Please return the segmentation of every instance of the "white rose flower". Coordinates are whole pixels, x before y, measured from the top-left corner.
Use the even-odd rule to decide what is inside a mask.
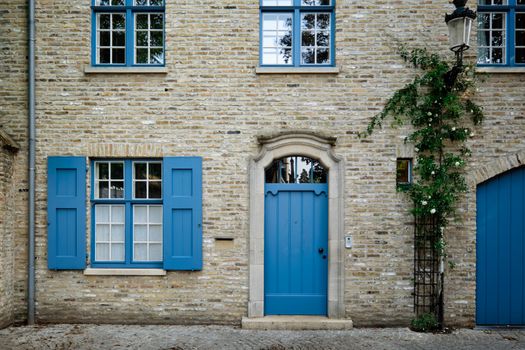
[[[457,167],[460,166],[460,162],[455,162],[455,166]]]
[[[432,113],[430,112],[427,113],[428,116],[432,116]]]
[[[421,204],[424,206],[428,204],[428,202],[424,200],[420,202],[422,203]]]
[[[430,211],[431,214],[435,214],[436,213],[436,209],[432,208]]]
[[[456,127],[452,127],[452,131],[455,131],[456,129]]]
[[[431,175],[435,175],[435,171],[433,171],[432,170]]]
[[[474,137],[475,133],[474,135],[474,132],[471,132],[470,135],[470,137]]]

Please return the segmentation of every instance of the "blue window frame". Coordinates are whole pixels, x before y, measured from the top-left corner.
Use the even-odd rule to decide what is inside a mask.
[[[163,66],[165,53],[165,11],[164,0],[92,0],[92,64],[99,66]]]
[[[92,160],[92,189],[91,194],[92,232],[91,259],[93,267],[163,267],[163,218],[162,177],[162,160],[124,160]]]
[[[478,0],[478,32],[477,34],[478,52],[477,65],[482,66],[525,66],[525,0]]]
[[[260,66],[335,66],[335,0],[260,0]]]

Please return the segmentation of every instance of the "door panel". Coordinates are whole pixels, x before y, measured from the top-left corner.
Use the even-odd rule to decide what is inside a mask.
[[[478,325],[525,325],[525,290],[524,286],[525,278],[525,228],[524,224],[525,216],[525,166],[502,174],[478,186],[477,191],[477,284],[476,301],[477,313],[476,320]]]
[[[327,278],[328,254],[327,236],[328,226],[327,222],[328,208],[327,196],[328,188],[326,184],[266,184],[265,191],[265,314],[312,315],[326,315],[327,293]]]

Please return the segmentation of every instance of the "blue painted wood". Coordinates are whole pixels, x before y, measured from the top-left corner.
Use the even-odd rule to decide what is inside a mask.
[[[525,167],[521,167],[498,176],[479,185],[477,189],[477,262],[476,321],[478,325],[525,325],[525,266]]]
[[[163,197],[164,203],[163,207],[164,243],[163,251],[164,257],[164,269],[169,270],[202,270],[202,157],[165,157],[163,164]]]
[[[328,221],[328,184],[265,184],[265,259],[264,263],[265,307],[265,315],[327,315]],[[324,252],[319,252],[320,247]]]
[[[478,66],[485,67],[523,67],[525,64],[516,62],[515,55],[516,45],[515,41],[516,27],[516,13],[525,11],[525,6],[521,5],[518,5],[516,0],[509,0],[507,5],[478,5],[477,8],[478,13],[491,12],[503,13],[506,15],[505,40],[503,44],[505,47],[505,64],[500,64],[496,63],[490,64],[478,64]]]
[[[82,157],[48,157],[48,164],[48,268],[59,270],[66,269],[70,270],[79,269],[85,269],[86,263],[86,159]]]

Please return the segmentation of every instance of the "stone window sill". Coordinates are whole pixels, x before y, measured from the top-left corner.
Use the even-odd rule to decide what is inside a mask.
[[[169,70],[165,67],[101,67],[87,66],[83,69],[85,74],[167,74]]]
[[[493,73],[498,74],[509,73],[514,74],[525,73],[525,67],[475,67],[476,73],[480,73],[491,74]]]
[[[341,71],[340,67],[260,67],[260,66],[255,69],[256,74],[337,74]]]
[[[127,269],[109,268],[86,268],[84,271],[84,275],[95,276],[166,276],[166,270],[160,269],[137,269],[131,268]]]

